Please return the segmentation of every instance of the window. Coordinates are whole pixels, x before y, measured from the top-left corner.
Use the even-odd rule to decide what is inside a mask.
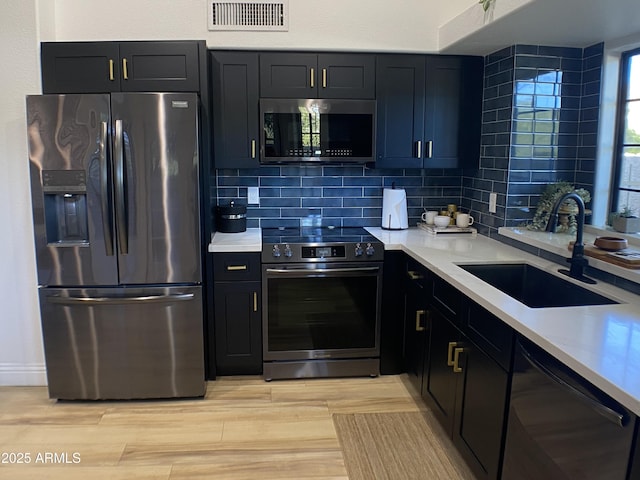
[[[640,214],[640,48],[623,54],[621,60],[620,91],[618,110],[618,123],[615,180],[612,198],[612,211],[620,211],[627,207],[633,210],[635,214]]]

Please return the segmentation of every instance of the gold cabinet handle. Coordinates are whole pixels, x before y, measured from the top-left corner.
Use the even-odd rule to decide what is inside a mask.
[[[123,76],[124,80],[128,80],[128,75],[127,60],[128,59],[124,58],[122,60]]]
[[[418,140],[420,141],[417,141],[416,157],[419,158],[423,157],[422,156],[422,141]]]
[[[456,373],[461,373],[462,369],[459,365],[459,358],[460,354],[464,352],[464,348],[455,348],[454,352],[453,365],[453,372]]]
[[[115,80],[114,73],[114,61],[113,59],[109,59],[109,79],[110,81],[114,81]]]
[[[422,316],[425,315],[426,311],[424,310],[417,310],[416,313],[415,321],[416,321],[415,329],[418,333],[425,330],[425,328],[421,323]]]
[[[257,140],[253,139],[251,141],[251,158],[256,158],[256,141]]]
[[[424,278],[423,275],[418,272],[409,270],[408,272],[407,270],[407,276],[408,276],[410,280],[419,280]]]
[[[256,312],[258,311],[258,301],[257,292],[253,292],[253,311]]]
[[[322,71],[322,86],[323,88],[327,88],[327,69],[323,68]]]
[[[456,346],[457,346],[457,342],[449,342],[448,344],[447,365],[449,366],[453,366],[454,364],[453,355],[453,351]]]
[[[433,148],[433,141],[431,140],[427,142],[427,158],[432,158]]]
[[[314,68],[310,68],[310,87],[313,88],[315,87],[315,81],[314,76],[315,78],[315,73]]]
[[[247,265],[228,265],[226,268],[227,271],[245,271],[248,269]]]

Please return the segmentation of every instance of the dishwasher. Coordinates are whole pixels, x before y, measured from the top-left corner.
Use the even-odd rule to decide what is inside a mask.
[[[633,413],[540,348],[521,337],[516,345],[516,350],[502,476],[502,480],[536,480],[591,479],[624,480],[627,474],[636,418]]]

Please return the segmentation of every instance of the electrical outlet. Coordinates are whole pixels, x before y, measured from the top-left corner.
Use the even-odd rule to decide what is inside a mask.
[[[491,192],[489,198],[489,212],[492,213],[496,213],[497,211],[497,193],[493,192]]]
[[[248,187],[247,192],[247,203],[250,204],[259,204],[259,188],[257,187]]]

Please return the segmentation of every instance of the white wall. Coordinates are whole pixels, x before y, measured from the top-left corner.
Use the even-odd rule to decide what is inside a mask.
[[[474,2],[465,9],[454,16],[444,16],[440,28],[438,38],[439,50],[445,50],[453,46],[458,42],[477,32],[492,32],[493,28],[489,29],[483,28],[488,24],[505,17],[527,5],[531,4],[537,0],[499,0],[492,3],[486,12],[477,6],[478,2]],[[492,39],[489,43],[495,45],[490,47],[490,51],[501,48],[504,44],[504,39],[509,37],[500,38],[503,35],[495,35],[489,34]],[[476,54],[474,45],[475,41],[467,42],[467,46],[462,50],[470,49],[469,53]],[[485,39],[481,49],[485,49],[487,43]],[[455,10],[449,10],[449,15],[454,14]],[[541,35],[540,39],[544,39],[544,35]],[[513,43],[518,43],[515,38]]]
[[[437,52],[437,27],[443,21],[439,4],[422,0],[326,0],[318,1],[290,0],[290,27],[288,32],[208,32],[207,27],[208,2],[204,0],[184,0],[180,1],[162,0],[109,0],[107,7],[102,0],[56,0],[56,41],[122,39],[205,39],[209,48],[241,48],[262,49],[271,48],[332,50],[419,52]],[[475,0],[450,0],[446,15],[453,16],[473,4]]]
[[[31,216],[25,110],[25,94],[40,92],[36,0],[3,0],[0,4],[0,57],[3,61],[3,71],[0,79],[0,176],[0,385],[44,384],[45,380],[44,366],[36,288],[35,265]]]
[[[43,385],[46,381],[37,296],[31,213],[24,95],[40,93],[39,41],[57,41],[156,39],[205,39],[210,48],[293,49],[417,52],[437,51],[438,26],[473,5],[477,0],[449,0],[444,7],[422,0],[354,0],[290,1],[290,31],[285,33],[239,32],[214,33],[207,32],[207,0],[5,0],[0,3],[0,57],[4,61],[0,82],[0,242],[0,385]]]

